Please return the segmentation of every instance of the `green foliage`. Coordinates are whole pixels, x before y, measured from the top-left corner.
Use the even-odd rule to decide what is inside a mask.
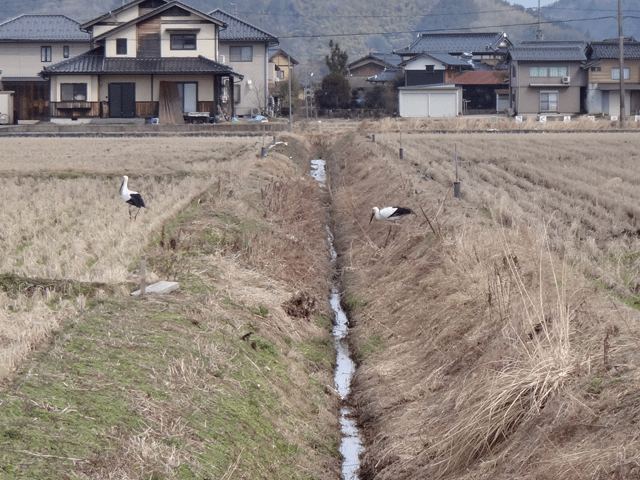
[[[373,89],[366,91],[365,96],[365,104],[366,108],[377,109],[381,109],[386,107],[385,96],[386,88],[380,85],[376,85]]]
[[[345,51],[341,50],[338,43],[334,43],[332,39],[329,42],[329,46],[331,53],[325,56],[325,62],[331,73],[335,73],[341,75],[345,77],[348,75],[348,69],[347,67],[348,55]]]
[[[255,314],[260,316],[265,317],[269,314],[269,309],[263,306],[264,305],[259,305],[258,307],[254,307],[250,308],[250,311]]]
[[[331,73],[323,78],[320,89],[316,91],[316,101],[319,107],[324,109],[343,108],[348,108],[351,97],[351,90],[347,79],[339,73]]]
[[[384,350],[386,348],[386,344],[380,335],[376,334],[365,341],[361,347],[358,350],[355,355],[356,360],[361,361],[369,356]]]

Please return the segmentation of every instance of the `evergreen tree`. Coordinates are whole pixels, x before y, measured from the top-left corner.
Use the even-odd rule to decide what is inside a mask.
[[[345,77],[348,75],[348,71],[347,64],[348,56],[346,52],[341,50],[338,43],[334,43],[333,40],[329,40],[330,55],[325,55],[325,62],[331,73],[336,73]]]

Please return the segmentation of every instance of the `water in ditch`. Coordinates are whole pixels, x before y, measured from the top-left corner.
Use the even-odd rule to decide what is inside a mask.
[[[335,387],[343,400],[343,404],[340,411],[340,420],[342,435],[340,450],[343,457],[342,472],[344,480],[359,480],[358,472],[360,464],[359,457],[363,450],[361,439],[351,408],[346,404],[346,399],[350,393],[351,383],[355,370],[355,365],[351,357],[349,345],[347,339],[349,327],[347,318],[340,304],[340,294],[338,286],[334,284],[331,290],[330,303],[334,312],[334,323],[333,332],[336,355],[336,367],[334,375],[334,381]],[[326,178],[325,161],[321,159],[311,160],[311,174],[321,187],[325,188]],[[327,239],[330,250],[332,263],[336,262],[337,256],[333,242],[333,234],[327,225]]]

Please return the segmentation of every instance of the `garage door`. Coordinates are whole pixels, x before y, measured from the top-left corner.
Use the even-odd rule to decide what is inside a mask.
[[[448,117],[457,115],[457,97],[456,92],[429,92],[421,91],[417,92],[405,91],[401,91],[399,101],[399,112],[401,117]]]

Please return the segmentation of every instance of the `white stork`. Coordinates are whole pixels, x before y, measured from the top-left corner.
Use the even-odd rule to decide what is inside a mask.
[[[394,222],[408,215],[413,214],[413,212],[410,208],[390,206],[391,207],[385,207],[381,209],[377,207],[373,207],[370,222],[370,224],[375,216],[375,220],[384,220]]]
[[[387,221],[391,223],[387,237],[384,244],[385,248],[387,244],[392,230],[392,225],[400,219],[405,217],[408,215],[413,214],[413,212],[410,208],[390,206],[391,207],[385,207],[381,209],[377,207],[373,207],[372,212],[370,219],[370,224],[373,220],[375,216],[375,220],[382,220]]]
[[[123,199],[129,206],[129,215],[131,221],[131,207],[134,206],[138,208],[138,210],[135,215],[133,219],[135,220],[141,208],[145,207],[145,203],[142,197],[139,193],[135,191],[129,190],[128,185],[128,176],[124,175],[122,184],[120,190],[120,194]]]

